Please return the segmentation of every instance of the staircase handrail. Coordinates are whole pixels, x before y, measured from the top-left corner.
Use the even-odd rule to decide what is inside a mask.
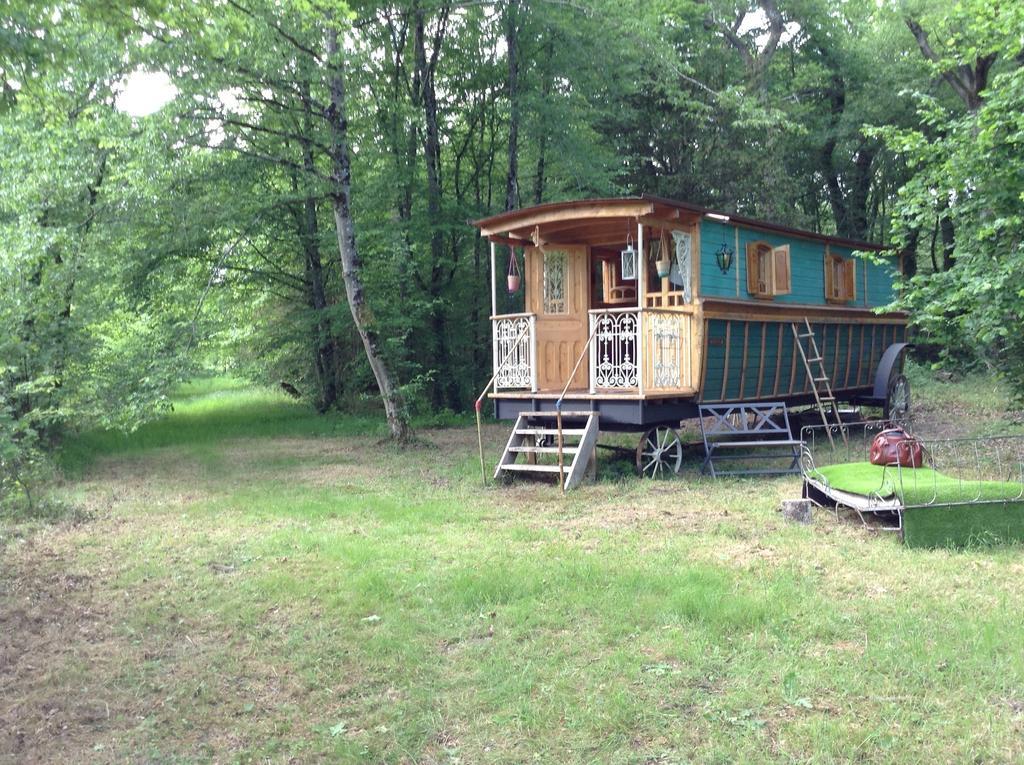
[[[487,484],[482,441],[482,429],[481,416],[482,402],[488,391],[494,383],[499,375],[511,358],[513,354],[509,354],[497,367],[482,391],[475,401],[474,405],[478,436],[478,444],[483,485]],[[517,346],[526,334],[530,332],[532,328],[531,324],[527,324],[520,333],[512,345],[513,347]]]
[[[566,394],[584,358],[588,353],[590,345],[598,330],[600,323],[596,320],[587,340],[555,404],[557,428],[557,451],[559,471],[559,481],[561,492],[565,494],[564,461],[564,445],[562,415],[562,405]],[[639,306],[635,309],[639,315],[640,310]]]
[[[570,385],[576,374],[583,359],[587,354],[590,345],[600,326],[599,322],[595,322],[594,325],[577,361],[564,386],[555,404],[556,411],[560,411],[562,403]],[[638,314],[640,309],[636,308]]]

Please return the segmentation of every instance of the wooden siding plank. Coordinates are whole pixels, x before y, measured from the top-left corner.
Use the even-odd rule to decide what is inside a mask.
[[[870,350],[870,354],[868,362],[868,379],[870,380],[874,373],[875,366],[877,361],[876,352],[876,345],[877,325],[872,325],[872,333]]]
[[[860,329],[859,349],[857,366],[856,383],[857,387],[863,386],[862,379],[862,375],[864,351],[864,342],[866,331],[866,327],[861,324]]]
[[[830,385],[835,386],[835,383],[838,377],[839,368],[838,368],[840,352],[840,326],[836,323],[835,328],[834,358],[833,359],[832,372],[830,376]]]
[[[844,379],[844,388],[848,388],[852,363],[853,339],[854,330],[853,325],[849,325],[848,329],[846,365]]]
[[[737,393],[738,400],[743,400],[747,369],[748,353],[749,329],[750,325],[749,322],[743,322],[744,332],[741,361],[739,387]]]
[[[777,336],[777,345],[775,349],[775,382],[771,390],[771,397],[773,398],[778,395],[778,389],[779,377],[782,373],[782,324],[775,324],[775,333]]]
[[[796,361],[798,353],[796,346],[798,340],[793,334],[791,329],[789,336],[789,341],[791,344],[791,366],[788,390],[788,395],[792,395],[793,393],[795,383],[797,366]]]
[[[700,375],[699,400],[703,401],[706,389],[708,368],[709,338],[710,333],[709,329],[704,329],[702,341],[702,355],[700,361]],[[707,322],[696,322],[695,323],[703,324]]]
[[[757,386],[755,393],[755,398],[761,398],[764,376],[765,352],[767,329],[767,322],[761,322],[761,329],[760,359]]]
[[[733,225],[735,241],[734,251],[735,267],[735,295],[738,299],[741,295],[740,288],[740,263],[745,263],[745,258],[740,258],[740,249],[739,228]]]
[[[726,327],[725,342],[723,358],[723,362],[722,385],[719,400],[725,400],[729,373],[731,330],[732,321],[726,321]]]
[[[867,324],[904,324],[908,316],[903,312],[892,312],[884,314],[876,314],[872,310],[857,306],[824,305],[748,299],[737,299],[730,297],[706,296],[701,304],[704,314],[710,318],[741,318],[754,321],[791,321],[802,322],[805,317],[812,322]]]

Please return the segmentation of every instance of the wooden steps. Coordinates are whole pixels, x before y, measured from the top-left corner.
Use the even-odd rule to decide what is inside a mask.
[[[516,431],[521,435],[544,436],[557,436],[558,432],[557,428],[523,428]],[[585,429],[575,428],[562,428],[563,437],[572,436],[581,436],[585,434]]]
[[[510,448],[510,451],[518,453],[537,454],[557,454],[560,450],[555,446],[515,446]],[[576,446],[565,446],[562,450],[563,454],[576,454],[580,449]]]
[[[536,472],[557,474],[560,470],[558,464],[519,464],[514,463],[503,466],[503,471],[522,472]]]
[[[593,472],[599,427],[597,412],[566,411],[561,414],[562,428],[558,429],[558,414],[554,412],[524,412],[519,415],[495,470],[494,478],[519,474],[553,476],[568,490],[580,485],[588,472]],[[556,462],[542,462],[541,458],[558,457]],[[520,455],[524,455],[526,462],[518,462]]]

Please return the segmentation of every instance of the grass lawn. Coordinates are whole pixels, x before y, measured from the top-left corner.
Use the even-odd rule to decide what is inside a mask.
[[[172,414],[130,437],[88,433],[66,446],[64,495],[80,509],[74,519],[31,529],[0,522],[0,763],[46,762],[247,763],[361,763],[1008,762],[1024,760],[1024,557],[1016,546],[962,552],[908,549],[895,539],[822,514],[808,527],[786,524],[776,510],[780,499],[799,495],[798,478],[712,481],[696,477],[697,459],[680,479],[661,483],[610,477],[565,496],[545,483],[481,487],[473,428],[420,430],[425,445],[401,452],[379,444],[380,422],[317,416],[281,395],[223,382],[182,389]],[[484,438],[491,463],[507,436],[507,425],[487,425]]]

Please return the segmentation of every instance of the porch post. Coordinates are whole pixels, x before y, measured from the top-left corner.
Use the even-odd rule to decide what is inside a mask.
[[[490,259],[491,281],[491,315],[492,317],[497,314],[496,305],[496,245],[492,240],[490,243]]]
[[[588,311],[588,336],[591,340],[589,350],[589,393],[593,395],[596,391],[596,372],[598,360],[598,352],[594,341],[595,329],[595,322],[598,320],[593,312]]]
[[[638,303],[636,327],[637,336],[636,341],[636,351],[637,385],[638,395],[642,398],[644,394],[644,375],[645,361],[644,350],[643,313],[646,300],[647,260],[644,248],[643,223],[638,220],[638,232],[637,236],[638,246],[638,266],[637,273],[638,283],[637,287]]]
[[[496,314],[496,247],[493,241],[490,244],[491,295],[491,318],[489,321],[491,327],[492,337],[492,374],[497,375],[499,368],[498,324],[493,318]],[[496,377],[493,384],[496,391],[498,388],[498,382]]]
[[[537,393],[538,389],[538,385],[537,381],[538,377],[537,362],[536,353],[537,349],[536,326],[536,318],[535,314],[530,314],[528,319],[529,323],[529,334],[528,338],[529,346],[529,359],[531,374],[531,392]]]
[[[646,292],[647,266],[644,248],[644,227],[642,223],[638,221],[637,226],[638,231],[637,236],[638,247],[637,264],[637,286],[638,308],[642,308],[645,302]]]

